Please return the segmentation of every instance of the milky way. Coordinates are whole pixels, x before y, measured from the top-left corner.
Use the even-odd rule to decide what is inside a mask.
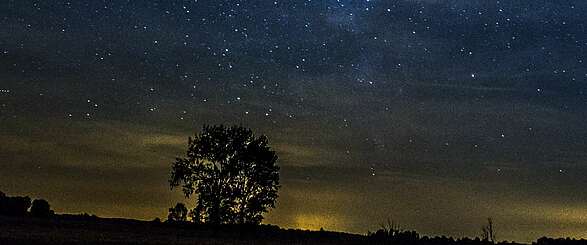
[[[403,227],[434,235],[477,236],[486,217],[494,219],[499,239],[528,241],[544,235],[584,237],[587,221],[587,194],[584,190],[587,166],[587,108],[587,67],[584,63],[587,46],[587,3],[578,0],[554,1],[324,0],[260,1],[247,0],[53,1],[7,0],[0,2],[0,189],[10,195],[19,194],[47,198],[58,212],[74,213],[87,212],[101,216],[146,219],[165,217],[167,208],[182,200],[181,192],[170,190],[167,181],[174,157],[183,155],[188,137],[201,129],[202,124],[241,124],[269,137],[280,158],[282,186],[277,207],[268,214],[265,222],[293,228],[326,229],[364,233],[391,218]]]

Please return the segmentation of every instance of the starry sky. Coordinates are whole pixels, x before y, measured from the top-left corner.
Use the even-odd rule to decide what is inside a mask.
[[[184,154],[187,137],[200,130],[202,124],[238,124],[268,136],[280,159],[282,187],[276,208],[269,213],[264,222],[292,228],[334,230],[361,233],[376,229],[389,218],[407,228],[431,235],[478,236],[487,217],[493,217],[499,240],[529,241],[542,236],[587,237],[587,150],[587,67],[584,60],[587,53],[587,2],[578,0],[451,0],[147,0],[91,0],[63,1],[3,0],[0,6],[0,189],[8,194],[47,198],[57,212],[74,213],[86,212],[106,217],[125,217],[149,220],[166,216],[167,208],[184,199],[179,190],[170,190],[167,180],[174,157]]]

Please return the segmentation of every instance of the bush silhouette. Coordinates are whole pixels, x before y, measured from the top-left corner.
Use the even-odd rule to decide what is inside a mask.
[[[28,197],[10,197],[5,194],[0,192],[0,215],[9,216],[25,216],[28,210],[31,205],[31,199]]]
[[[197,205],[193,212],[194,220],[198,222],[217,224],[259,224],[263,218],[262,214],[275,206],[279,184],[279,168],[276,164],[277,156],[268,145],[268,140],[266,136],[255,137],[250,129],[236,126],[229,127],[221,126],[204,126],[202,132],[193,138],[189,138],[186,158],[177,158],[172,167],[170,182],[171,188],[181,186],[186,197],[197,194]]]
[[[50,209],[50,207],[49,203],[46,200],[42,199],[37,199],[33,201],[32,206],[30,212],[33,217],[44,218],[46,218],[51,216],[55,213]]]
[[[169,208],[168,222],[186,222],[187,220],[188,210],[184,204],[182,203],[177,203],[175,207],[171,208]]]

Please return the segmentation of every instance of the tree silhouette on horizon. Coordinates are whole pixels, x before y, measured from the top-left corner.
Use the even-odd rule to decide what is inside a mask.
[[[186,222],[187,220],[188,214],[188,210],[185,205],[186,204],[180,203],[176,203],[175,207],[169,208],[168,221],[171,222]]]
[[[172,188],[181,186],[186,198],[197,194],[197,204],[191,215],[195,222],[199,222],[215,224],[259,224],[263,218],[263,213],[274,207],[279,187],[279,167],[275,164],[278,158],[276,154],[268,145],[268,139],[264,135],[256,137],[250,129],[239,126],[228,127],[221,125],[209,126],[205,124],[201,133],[189,138],[186,156],[185,158],[177,158],[172,167],[170,182]]]
[[[42,199],[37,199],[32,202],[32,205],[30,209],[30,212],[33,217],[44,218],[50,217],[50,216],[54,215],[54,210],[53,212],[50,208],[50,204],[46,200]]]
[[[26,216],[31,205],[31,200],[28,196],[24,197],[17,196],[13,197],[8,196],[4,193],[0,191],[0,215],[13,216]]]
[[[494,228],[494,224],[492,219],[491,217],[487,219],[487,225],[482,226],[481,228],[482,234],[481,233],[483,241],[488,241],[492,243],[493,243],[496,241],[496,237]]]

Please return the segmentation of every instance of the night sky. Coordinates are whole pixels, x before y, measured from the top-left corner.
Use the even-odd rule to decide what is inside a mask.
[[[266,134],[280,157],[282,187],[276,208],[267,215],[264,222],[292,228],[335,230],[362,233],[379,228],[388,218],[406,228],[430,235],[478,236],[487,216],[494,219],[498,240],[529,241],[542,236],[587,237],[587,57],[587,1],[577,0],[384,0],[187,0],[92,0],[62,1],[2,0],[0,6],[0,189],[8,194],[47,198],[58,213],[91,213],[105,217],[125,217],[149,220],[166,217],[167,209],[183,198],[180,190],[170,190],[167,180],[174,157],[184,155],[187,137],[199,131],[203,124],[236,124],[252,128],[258,134]]]

